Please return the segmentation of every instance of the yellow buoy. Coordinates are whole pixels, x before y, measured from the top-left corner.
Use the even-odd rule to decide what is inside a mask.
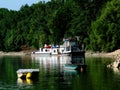
[[[26,80],[27,79],[32,77],[32,73],[28,72],[26,76]]]

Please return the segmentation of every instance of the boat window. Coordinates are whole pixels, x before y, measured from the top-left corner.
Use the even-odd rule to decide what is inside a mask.
[[[53,51],[56,52],[56,50]]]
[[[70,51],[70,47],[68,47],[67,46],[66,51]]]
[[[45,51],[47,52],[47,48]]]

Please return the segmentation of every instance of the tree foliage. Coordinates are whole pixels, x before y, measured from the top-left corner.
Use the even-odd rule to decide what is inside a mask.
[[[120,0],[114,0],[107,2],[106,6],[102,9],[101,14],[97,19],[96,21],[92,23],[92,30],[90,35],[91,45],[90,43],[91,49],[99,51],[110,51],[120,48],[119,43],[120,45],[119,39],[120,41],[119,33],[120,35],[120,25],[119,27],[120,19],[120,10],[119,12],[120,6]],[[94,37],[94,41],[93,39]]]
[[[0,12],[0,50],[5,51],[19,51],[23,49],[21,47],[25,46],[35,48],[37,49],[45,44],[61,44],[63,38],[71,37],[80,36],[81,42],[86,44],[86,49],[97,51],[111,51],[116,49],[119,48],[119,40],[120,40],[119,36],[120,30],[119,32],[120,26],[119,28],[120,19],[119,21],[120,15],[119,16],[120,12],[119,13],[120,7],[120,0],[114,1],[116,0],[52,0],[48,2],[45,2],[47,3],[41,1],[36,4],[34,4],[30,6],[26,4],[26,5],[22,6],[20,10],[18,11],[9,10],[1,7]]]

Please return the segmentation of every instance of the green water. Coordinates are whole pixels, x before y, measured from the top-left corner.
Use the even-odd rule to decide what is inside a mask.
[[[37,56],[33,57],[16,57],[7,56],[3,57],[0,57],[0,90],[119,90],[120,88],[120,72],[113,71],[113,70],[106,67],[106,65],[112,62],[113,60],[109,58],[95,58],[89,57],[91,58],[85,58],[87,66],[86,71],[87,72],[79,72],[74,70],[72,71],[68,71],[64,70],[64,68],[65,64],[70,62],[71,61],[71,57],[66,56],[52,57],[41,57]],[[17,76],[16,71],[19,69],[24,69],[27,68],[39,68],[40,72],[39,75],[38,80],[22,80],[17,78]]]

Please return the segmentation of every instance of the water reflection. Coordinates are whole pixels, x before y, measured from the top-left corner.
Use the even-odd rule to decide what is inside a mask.
[[[24,79],[18,78],[17,80],[17,84],[21,86],[23,84],[32,84],[33,82],[33,80],[31,79]]]
[[[17,80],[17,84],[20,89],[31,89],[33,86],[33,81],[30,79],[24,79],[26,80],[19,78]]]
[[[49,56],[45,57],[47,56],[32,55],[31,58],[32,56],[32,62],[37,63],[39,63],[42,68],[44,68],[45,73],[46,72],[51,71],[52,73],[52,70],[58,70],[59,69],[61,73],[64,72],[64,74],[67,74],[65,75],[70,74],[78,74],[80,70],[80,72],[81,72],[85,71],[86,67],[85,61],[85,57],[83,56],[65,56],[67,55],[63,56],[65,55],[57,56]],[[78,68],[75,68],[76,67]]]
[[[67,57],[61,56],[49,56],[45,57],[43,56],[33,55],[32,57],[32,61],[36,63],[39,63],[40,65],[40,67],[44,68],[44,70],[46,73],[49,69],[49,71],[52,70],[56,70],[54,69],[59,68],[62,73],[63,67],[63,65],[70,62],[70,58],[68,55]]]
[[[17,84],[19,85],[26,84],[30,84],[28,85],[35,83],[39,81],[39,79],[37,77],[33,79],[28,78],[24,79],[20,78],[17,79]]]
[[[31,56],[33,61],[34,62],[38,63],[39,61],[40,66],[44,66],[45,70],[46,69],[54,68],[57,64],[58,67],[59,65],[62,70],[62,66],[66,64],[76,64],[85,65],[85,57],[83,56],[63,56],[65,55],[61,56],[63,55],[59,56],[45,56],[33,55]]]
[[[120,75],[107,68],[106,65],[111,62],[109,58],[86,58],[86,61],[84,60],[85,58],[74,57],[68,56],[54,56],[46,57],[34,56],[29,57],[31,58],[15,57],[1,57],[0,60],[0,70],[5,72],[2,73],[1,71],[0,80],[0,89],[3,90],[67,90],[65,89],[72,90],[115,90],[119,90],[120,86]],[[27,69],[30,68],[37,68],[40,70],[38,78],[39,78],[38,81],[30,80],[22,80],[17,78],[17,76],[16,71],[19,69]],[[77,70],[65,70],[65,65],[68,64],[76,64],[78,61],[80,65],[88,64],[86,72],[80,72]]]
[[[86,67],[83,66],[86,65],[85,61],[85,57],[83,56],[65,56],[67,55],[63,56],[65,55],[57,56],[51,56],[47,57],[49,56],[46,57],[37,55],[30,56],[32,57],[32,62],[41,64],[39,65],[40,67],[40,76],[49,77],[47,78],[51,77],[49,78],[54,77],[55,79],[57,75],[58,80],[58,84],[59,83],[70,85],[71,83],[71,79],[74,77],[79,76],[79,74],[84,72],[86,68]],[[69,68],[73,67],[70,65],[74,65],[76,67],[77,65],[78,69],[73,69],[74,67],[71,69]],[[66,66],[67,64],[67,68]],[[45,73],[47,74],[44,74]],[[41,81],[41,78],[40,79]]]

